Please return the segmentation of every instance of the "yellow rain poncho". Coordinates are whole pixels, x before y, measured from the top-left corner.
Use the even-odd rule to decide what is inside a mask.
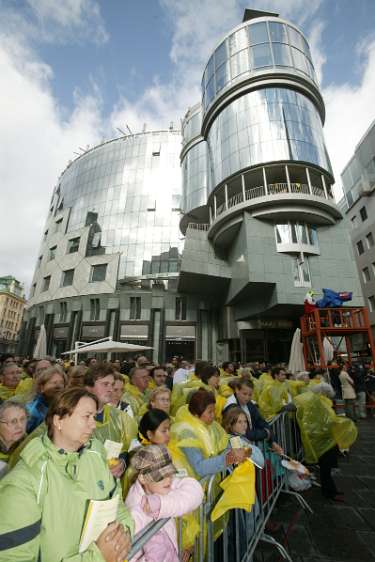
[[[137,437],[138,429],[136,421],[128,415],[128,414],[109,405],[105,405],[103,409],[103,421],[101,422],[97,421],[93,436],[100,440],[103,444],[107,438],[112,441],[120,442],[123,444],[122,451],[128,451],[131,441]]]
[[[220,425],[214,421],[211,425],[207,425],[198,418],[190,413],[187,404],[179,409],[176,417],[176,421],[171,428],[171,440],[168,446],[170,452],[174,463],[177,468],[185,468],[190,476],[199,479],[198,475],[194,472],[182,450],[184,448],[196,448],[200,450],[204,458],[208,458],[218,455],[224,451],[228,443],[228,435]]]
[[[140,408],[146,403],[147,404],[150,392],[143,393],[134,385],[130,383],[126,383],[124,387],[124,393],[121,400],[127,402],[131,406],[134,416],[138,417]]]
[[[206,384],[200,379],[194,376],[187,383],[175,385],[172,394],[172,401],[171,412],[174,416],[182,406],[186,405],[192,392],[201,388],[214,393],[216,402],[215,405],[215,420],[221,423],[222,414],[226,401],[226,395],[221,393],[221,389],[218,391]],[[228,396],[234,392],[231,389]],[[176,390],[175,387],[179,387]]]
[[[215,506],[211,514],[211,520],[215,521],[227,511],[231,509],[243,509],[250,512],[256,500],[255,485],[255,466],[250,460],[246,460],[235,468],[233,472],[220,483],[220,486],[224,491]]]
[[[358,432],[354,423],[348,418],[337,416],[332,407],[332,402],[327,398],[318,394],[309,391],[301,394],[293,400],[297,408],[296,418],[300,428],[302,441],[305,455],[305,460],[308,464],[317,462],[322,455],[336,445],[341,449],[350,447],[355,442]]]
[[[287,385],[289,389],[290,393],[293,398],[302,392],[304,392],[308,385],[304,381],[300,380],[295,380],[291,379],[287,381]]]
[[[258,404],[261,415],[268,421],[269,421],[280,412],[283,407],[291,400],[289,399],[290,391],[286,382],[281,383],[277,380],[272,380],[272,382],[265,385],[259,397]]]

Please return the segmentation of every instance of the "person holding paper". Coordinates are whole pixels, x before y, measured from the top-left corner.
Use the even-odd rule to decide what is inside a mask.
[[[133,519],[122,504],[120,484],[109,471],[103,445],[97,439],[90,439],[96,426],[95,420],[98,404],[97,398],[83,388],[70,388],[59,394],[51,405],[46,418],[47,432],[29,442],[22,452],[15,468],[0,481],[0,562],[36,561],[57,562],[122,562],[126,559],[130,546],[130,535],[134,527]],[[96,538],[92,538],[86,548],[81,550],[82,530],[96,531]],[[93,502],[96,506],[95,517],[90,517],[90,507]],[[111,504],[115,502],[119,498],[117,509]]]
[[[113,369],[109,364],[97,363],[86,372],[84,379],[84,383],[87,390],[96,396],[99,404],[98,411],[95,417],[96,425],[94,436],[104,444],[108,440],[119,443],[121,443],[121,452],[117,459],[110,463],[110,469],[112,473],[116,478],[120,478],[124,473],[126,465],[125,459],[131,443],[137,436],[138,429],[136,421],[125,412],[117,409],[111,403],[115,379]]]

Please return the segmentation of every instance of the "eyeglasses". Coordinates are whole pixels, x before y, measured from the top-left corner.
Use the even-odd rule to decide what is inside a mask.
[[[27,416],[24,416],[20,418],[14,418],[8,421],[9,420],[6,420],[0,419],[0,423],[2,423],[8,426],[8,427],[12,427],[14,428],[18,426],[16,425],[25,425],[27,422]]]

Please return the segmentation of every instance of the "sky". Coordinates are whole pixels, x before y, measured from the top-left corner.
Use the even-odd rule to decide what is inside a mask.
[[[335,194],[340,197],[340,173],[353,154],[355,147],[375,117],[375,0],[154,0],[0,0],[0,275],[13,275],[29,288],[35,265],[51,194],[60,174],[79,149],[119,135],[118,130],[127,126],[134,132],[141,131],[145,123],[148,129],[169,127],[172,120],[177,128],[188,107],[199,101],[202,72],[209,56],[219,40],[233,27],[241,23],[244,9],[249,8],[272,11],[298,25],[308,38],[326,107],[325,137],[336,179]]]

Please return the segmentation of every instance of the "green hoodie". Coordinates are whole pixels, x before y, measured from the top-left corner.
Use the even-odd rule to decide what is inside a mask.
[[[84,553],[78,554],[81,534],[89,499],[104,500],[121,493],[119,482],[115,480],[108,469],[102,444],[96,439],[91,440],[78,452],[70,453],[57,449],[46,434],[32,440],[21,453],[20,459],[15,468],[0,481],[0,503],[1,507],[0,528],[0,562],[103,562],[104,558],[94,542]],[[117,520],[133,532],[133,520],[120,500]]]

